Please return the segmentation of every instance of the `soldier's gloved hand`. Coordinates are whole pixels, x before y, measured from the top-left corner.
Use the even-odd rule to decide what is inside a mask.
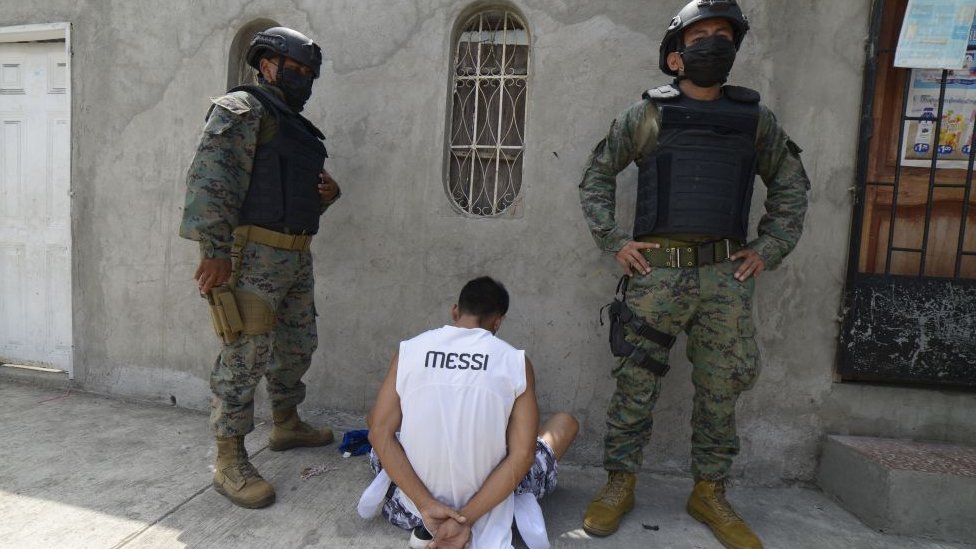
[[[194,275],[194,280],[197,281],[199,290],[201,294],[205,294],[215,287],[225,283],[229,280],[232,269],[231,259],[227,258],[203,258],[200,263]]]
[[[620,250],[615,254],[615,258],[628,276],[633,276],[634,271],[646,276],[650,271],[650,267],[640,250],[647,249],[659,248],[661,244],[630,241]]]
[[[734,278],[741,282],[745,281],[751,276],[758,277],[765,267],[765,260],[759,253],[754,250],[748,248],[744,248],[730,256],[730,261],[735,261],[741,259],[745,259],[735,272]]]
[[[335,201],[339,197],[340,189],[338,184],[327,171],[323,169],[320,173],[320,182],[318,185],[318,192],[323,203],[329,204]]]

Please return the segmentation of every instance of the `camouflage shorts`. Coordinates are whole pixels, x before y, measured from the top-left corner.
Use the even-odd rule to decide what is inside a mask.
[[[520,495],[524,493],[531,493],[535,495],[536,499],[540,499],[554,490],[557,484],[557,471],[558,465],[552,448],[541,438],[537,438],[535,457],[533,465],[514,491],[515,495]],[[422,524],[422,520],[408,509],[402,502],[401,498],[405,497],[395,484],[391,483],[382,512],[389,522],[403,529],[413,529]],[[369,463],[374,473],[378,474],[382,469],[379,457],[371,450],[369,456]]]

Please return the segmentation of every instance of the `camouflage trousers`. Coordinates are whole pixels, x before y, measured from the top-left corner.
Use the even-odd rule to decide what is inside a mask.
[[[271,331],[257,335],[242,334],[235,342],[224,346],[212,369],[210,384],[213,395],[210,422],[212,430],[221,437],[245,435],[254,429],[254,394],[260,379],[265,377],[272,408],[278,410],[296,406],[305,399],[305,385],[300,380],[310,366],[312,354],[317,347],[312,260],[310,252],[284,250],[250,242],[243,249],[235,292],[250,292],[260,297],[274,314],[274,326]]]
[[[752,387],[759,373],[759,359],[751,308],[754,279],[741,283],[732,277],[739,263],[725,262],[698,268],[655,268],[646,276],[637,276],[631,279],[627,302],[631,309],[653,328],[674,336],[682,331],[687,333],[687,356],[693,365],[692,378],[695,389],[692,414],[692,471],[696,479],[718,480],[725,477],[739,448],[735,422],[735,406],[740,393]],[[604,469],[638,472],[643,460],[643,450],[650,438],[653,425],[653,409],[661,389],[661,378],[623,357],[613,371],[617,385],[608,407],[604,459]],[[668,363],[668,350],[627,330],[625,339],[649,352],[651,357],[663,363]]]

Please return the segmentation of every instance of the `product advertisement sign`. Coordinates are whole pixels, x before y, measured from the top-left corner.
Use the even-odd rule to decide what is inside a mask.
[[[962,69],[970,31],[976,11],[976,0],[909,0],[899,39],[894,63],[895,67],[942,69]]]
[[[971,24],[966,46],[965,58],[961,69],[947,71],[945,94],[942,110],[942,119],[937,142],[935,134],[943,69],[913,69],[910,73],[910,86],[905,116],[917,118],[906,122],[902,155],[902,166],[930,167],[933,152],[937,152],[938,168],[967,169],[976,117],[976,25]]]
[[[911,85],[906,116],[920,118],[920,120],[907,121],[902,159],[905,166],[930,167],[933,149],[938,153],[938,168],[967,169],[972,142],[973,127],[976,122],[976,73],[971,69],[959,71],[950,71],[947,80],[942,120],[937,146],[935,141],[936,122],[942,74],[942,70],[914,69],[911,74]]]

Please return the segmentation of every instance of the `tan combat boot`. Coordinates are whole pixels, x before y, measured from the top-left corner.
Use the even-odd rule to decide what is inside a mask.
[[[281,451],[296,447],[309,447],[324,446],[335,440],[331,429],[327,428],[316,429],[301,420],[298,416],[296,406],[283,410],[273,411],[273,425],[269,441],[269,449],[273,451]]]
[[[266,507],[275,502],[276,495],[273,487],[262,478],[254,466],[249,462],[243,436],[235,437],[217,437],[217,459],[213,483],[217,492],[227,497],[230,501],[239,506],[253,509]]]
[[[584,514],[583,529],[589,534],[599,536],[607,536],[617,531],[622,517],[634,507],[635,501],[634,489],[636,482],[636,474],[623,471],[609,471],[607,483],[600,492],[589,504]]]
[[[756,535],[735,511],[725,497],[725,480],[716,481],[700,480],[696,483],[687,503],[687,511],[692,517],[708,526],[723,546],[730,549],[762,549],[762,543]]]

